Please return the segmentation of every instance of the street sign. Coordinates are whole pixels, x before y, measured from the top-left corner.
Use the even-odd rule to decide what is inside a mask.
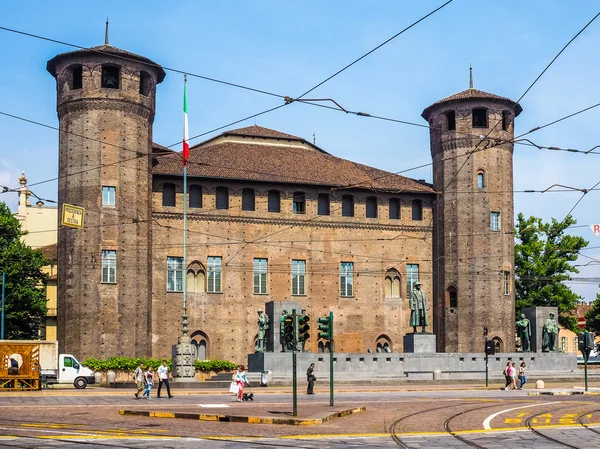
[[[600,224],[591,224],[590,227],[592,231],[595,235],[596,237],[600,237]]]
[[[577,321],[577,324],[580,329],[585,329],[586,325],[586,319],[583,317],[579,317]]]
[[[84,208],[67,204],[63,204],[62,216],[61,225],[77,228],[82,228],[84,220]]]

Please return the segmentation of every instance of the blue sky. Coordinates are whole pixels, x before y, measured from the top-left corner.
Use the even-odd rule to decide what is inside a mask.
[[[230,1],[73,2],[59,6],[54,2],[38,1],[16,2],[2,7],[0,25],[83,46],[103,44],[105,16],[110,15],[110,44],[149,57],[161,65],[281,94],[296,97],[444,2],[440,1]],[[468,88],[468,64],[473,64],[475,88],[517,100],[561,48],[599,11],[595,1],[530,0],[494,1],[456,0],[452,3],[308,95],[313,98],[332,98],[347,109],[424,124],[420,115],[423,109],[437,100]],[[241,123],[234,128],[256,124],[315,140],[318,145],[334,155],[395,172],[431,162],[428,129],[358,117],[301,104],[292,104],[269,114]],[[516,120],[517,135],[599,102],[600,63],[597,56],[600,33],[600,17],[572,44],[522,100],[523,113]],[[0,72],[0,111],[57,127],[55,81],[45,70],[47,59],[73,48],[0,30],[0,49],[3,63]],[[24,169],[31,184],[57,177],[58,132],[0,115],[0,184],[17,188],[20,172]],[[543,190],[555,184],[589,189],[600,180],[600,156],[548,151],[517,145],[514,158],[514,190]],[[197,135],[282,103],[280,99],[190,77],[188,83],[190,135]],[[600,143],[597,131],[600,107],[528,136],[540,145],[587,150]],[[169,146],[181,139],[182,76],[169,71],[158,89],[153,141]],[[515,193],[515,212],[561,220],[581,196],[578,192],[534,194]],[[582,226],[598,223],[598,191],[591,191],[576,208],[573,215]],[[39,197],[57,200],[57,182],[47,182],[31,188]],[[575,291],[591,301],[598,291],[597,283],[579,282],[571,284]],[[571,229],[590,241],[590,247],[600,246],[600,242],[587,226]],[[414,178],[433,180],[430,166],[404,173]],[[600,277],[598,265],[582,269],[579,278]],[[18,195],[6,192],[0,198],[15,210]],[[600,260],[599,249],[583,251],[588,256]],[[579,263],[592,261],[582,256]]]

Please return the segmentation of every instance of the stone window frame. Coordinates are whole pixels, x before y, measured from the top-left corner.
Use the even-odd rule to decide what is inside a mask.
[[[202,263],[198,260],[194,260],[188,265],[187,270],[187,291],[190,293],[206,293],[206,269]]]
[[[256,295],[268,295],[268,258],[253,258],[253,293]]]
[[[183,257],[177,256],[167,256],[167,266],[166,289],[167,292],[183,292],[183,273],[184,269],[183,266],[184,264]]]
[[[116,186],[102,186],[102,207],[108,207],[112,208],[116,207]]]
[[[206,293],[222,293],[222,256],[208,256],[207,261],[208,268],[207,275],[207,284]]]
[[[398,299],[402,298],[402,277],[398,270],[392,268],[387,270],[384,281],[384,298]]]
[[[292,296],[306,296],[306,260],[296,259],[292,259],[292,287],[291,292]]]
[[[106,284],[116,284],[117,264],[117,250],[102,250],[101,263],[101,283]]]
[[[498,211],[494,211],[490,212],[490,228],[492,232],[500,232],[501,228],[501,213]]]
[[[354,277],[354,262],[346,261],[340,261],[340,297],[346,298],[355,296]]]

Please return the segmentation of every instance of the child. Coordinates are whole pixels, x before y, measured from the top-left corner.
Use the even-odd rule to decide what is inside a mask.
[[[144,375],[145,389],[145,390],[143,394],[143,398],[150,400],[151,398],[150,393],[153,383],[153,371],[151,367],[148,367],[148,368]]]

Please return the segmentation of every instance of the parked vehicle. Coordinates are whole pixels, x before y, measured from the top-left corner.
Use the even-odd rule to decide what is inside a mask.
[[[71,383],[78,389],[82,389],[95,382],[94,372],[88,368],[82,366],[80,362],[71,354],[58,354],[58,342],[54,341],[10,340],[0,340],[0,385],[10,389],[33,389],[41,385],[56,384],[67,384]]]

